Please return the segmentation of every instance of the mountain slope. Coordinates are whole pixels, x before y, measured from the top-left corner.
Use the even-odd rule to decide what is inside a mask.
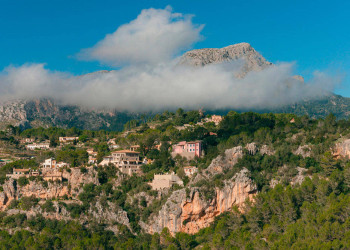
[[[98,130],[102,129],[109,130],[122,130],[125,123],[130,120],[138,117],[138,115],[125,112],[91,110],[76,106],[68,105],[63,105],[56,103],[53,100],[45,99],[32,100],[26,101],[20,100],[4,103],[0,108],[0,128],[2,128],[9,124],[25,127],[38,127],[40,126],[45,127],[56,126],[65,128],[76,127],[81,129]]]
[[[42,127],[57,126],[66,128],[73,127],[95,130],[103,129],[110,130],[122,130],[125,123],[138,117],[138,115],[126,112],[119,112],[108,110],[93,110],[71,105],[63,105],[47,99],[42,99],[38,100],[17,100],[0,104],[0,129],[9,124],[16,125],[20,125],[24,127],[33,127],[44,126]],[[201,67],[210,64],[217,64],[225,62],[234,62],[242,59],[244,63],[240,73],[236,76],[243,77],[250,71],[260,71],[274,64],[269,62],[248,43],[240,43],[222,48],[209,48],[193,50],[187,52],[179,59],[179,64]],[[343,97],[338,95],[331,94],[316,100],[305,100],[294,104],[272,109],[257,110],[240,110],[244,111],[268,112],[287,113],[294,113],[300,115],[307,115],[313,118],[324,117],[331,113],[335,114],[339,118],[350,118],[350,98]],[[93,78],[100,74],[109,74],[109,71],[100,71],[80,76]],[[225,114],[228,110],[220,111],[208,111],[209,114],[215,112]],[[296,76],[301,81],[303,81],[302,77]]]

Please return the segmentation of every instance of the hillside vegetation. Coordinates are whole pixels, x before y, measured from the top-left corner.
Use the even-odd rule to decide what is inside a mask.
[[[350,164],[347,157],[347,141],[350,137],[350,121],[336,118],[333,114],[317,119],[289,114],[267,114],[229,112],[217,126],[213,122],[199,123],[204,117],[199,111],[186,112],[180,109],[175,113],[165,112],[150,119],[133,120],[124,125],[125,132],[92,131],[76,129],[44,128],[24,130],[10,126],[0,134],[0,141],[9,154],[13,152],[20,154],[24,147],[18,142],[22,138],[35,138],[39,140],[49,140],[55,151],[25,152],[33,159],[10,162],[0,169],[1,184],[7,183],[6,174],[16,167],[36,167],[43,159],[53,156],[72,165],[63,171],[73,171],[79,167],[81,175],[88,174],[97,178],[94,183],[83,183],[74,195],[45,200],[34,197],[22,197],[0,214],[0,248],[29,248],[134,249],[279,249],[350,249]],[[215,200],[215,194],[244,169],[248,170],[249,178],[256,187],[257,192],[252,200],[247,200],[244,206],[234,206],[215,218],[213,223],[193,234],[188,234],[182,231],[174,232],[165,227],[161,232],[149,233],[144,226],[171,202],[176,192],[186,192],[187,197],[195,191],[201,193],[201,199],[209,203]],[[91,147],[98,152],[98,161],[111,152],[108,143],[112,138],[122,149],[139,144],[141,156],[153,160],[142,166],[142,176],[128,176],[120,174],[113,166],[88,166],[86,148]],[[171,143],[202,139],[205,156],[188,161],[180,156],[171,157]],[[156,173],[175,172],[184,181],[184,187],[174,186],[165,192],[152,190],[148,184]],[[127,213],[123,222],[116,222],[112,225],[107,221],[91,215],[95,212],[102,214],[108,211],[122,211]],[[79,136],[79,143],[57,147],[58,136]],[[242,149],[242,155],[224,166],[219,162],[225,162],[228,149]],[[199,172],[192,177],[184,175],[184,167],[189,165],[196,166]],[[37,182],[46,185],[42,179],[32,177],[31,183],[21,180],[17,188]],[[47,215],[63,216],[61,211],[65,211],[65,220],[53,219]],[[222,166],[222,171],[212,167],[215,162]],[[42,211],[32,216],[27,211]],[[159,149],[153,147],[161,143]],[[63,181],[60,185],[69,185]]]

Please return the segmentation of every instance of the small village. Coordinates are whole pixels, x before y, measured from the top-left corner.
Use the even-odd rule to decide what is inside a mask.
[[[32,137],[19,139],[19,147],[24,149],[31,156],[23,157],[11,157],[11,155],[6,155],[7,158],[0,159],[0,164],[3,166],[16,160],[31,161],[37,158],[44,159],[37,164],[28,168],[24,167],[15,167],[6,174],[6,178],[17,180],[25,178],[32,180],[38,178],[48,182],[64,182],[63,172],[73,168],[80,169],[113,166],[120,174],[128,176],[140,176],[144,175],[142,167],[153,163],[154,159],[148,158],[146,154],[140,152],[141,146],[137,144],[131,144],[127,142],[127,138],[132,136],[136,130],[131,130],[127,133],[122,133],[118,140],[123,143],[117,144],[117,138],[106,138],[105,144],[109,148],[102,154],[93,147],[88,146],[92,144],[87,142],[85,139],[78,136],[59,136],[56,143],[49,139],[42,141]],[[160,141],[154,140],[150,148],[144,145],[142,151],[148,151],[159,152],[163,144],[167,144],[169,156],[174,159],[181,159],[184,176],[190,178],[197,173],[197,165],[190,166],[189,163],[197,158],[201,158],[205,154],[201,140],[189,141],[181,141],[174,143],[171,141]],[[155,175],[151,182],[149,182],[151,189],[156,190],[170,189],[175,184],[183,187],[183,182],[172,169]],[[80,150],[86,159],[81,164],[72,166],[73,165],[63,160],[56,160],[54,157],[42,158],[46,155],[51,155],[70,147],[72,147]],[[223,117],[216,115],[210,117],[206,117],[195,124],[186,124],[173,128],[179,131],[184,131],[195,127],[199,127],[209,123],[218,126]],[[92,138],[92,143],[99,143],[96,139]],[[217,134],[211,131],[209,136],[214,136]],[[155,124],[149,127],[155,128]],[[200,110],[199,115],[203,116]]]

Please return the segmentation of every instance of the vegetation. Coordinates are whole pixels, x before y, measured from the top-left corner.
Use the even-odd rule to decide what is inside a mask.
[[[14,148],[21,149],[17,142],[23,137],[34,137],[40,140],[50,140],[51,145],[58,147],[57,140],[59,136],[77,136],[84,146],[76,144],[65,145],[52,152],[34,152],[35,159],[14,161],[0,168],[0,180],[2,185],[6,181],[6,173],[11,173],[13,168],[37,168],[39,163],[47,157],[54,157],[58,160],[70,163],[72,167],[79,167],[81,174],[92,174],[86,166],[88,158],[86,147],[93,148],[97,153],[98,162],[111,152],[108,143],[111,138],[122,148],[139,144],[141,156],[152,161],[142,166],[143,176],[125,176],[113,166],[93,167],[98,184],[89,183],[77,188],[79,202],[58,202],[58,208],[52,200],[40,201],[34,197],[22,197],[12,202],[10,207],[29,211],[34,205],[46,212],[55,212],[57,208],[68,210],[71,218],[67,221],[47,220],[40,216],[27,218],[24,214],[7,216],[4,212],[0,217],[0,248],[24,248],[143,249],[192,249],[196,247],[207,249],[245,248],[280,249],[294,248],[333,249],[350,248],[350,222],[349,217],[350,205],[350,165],[347,159],[333,157],[331,149],[340,138],[348,138],[350,134],[350,120],[338,120],[331,114],[324,119],[311,119],[306,116],[297,116],[289,114],[266,114],[229,112],[218,126],[212,123],[202,125],[196,124],[204,117],[200,112],[179,110],[174,113],[168,111],[151,118],[144,116],[137,120],[132,120],[125,125],[125,130],[131,130],[128,135],[115,132],[99,131],[88,131],[76,129],[42,128],[22,131],[14,127],[5,132],[0,133],[0,140],[11,144]],[[200,230],[195,236],[180,232],[172,236],[166,228],[159,234],[148,235],[143,233],[140,226],[140,221],[147,222],[150,216],[162,207],[176,187],[163,194],[153,191],[147,183],[153,179],[154,174],[175,171],[185,184],[186,194],[189,195],[191,186],[196,186],[204,198],[209,201],[215,196],[215,188],[223,188],[224,182],[244,168],[248,169],[252,180],[257,186],[259,192],[253,203],[247,203],[244,214],[236,208],[217,217],[210,227]],[[242,145],[244,156],[234,165],[209,179],[192,183],[184,173],[184,166],[193,165],[205,173],[212,160],[218,156],[225,157],[225,150]],[[111,204],[127,212],[130,228],[119,224],[117,235],[107,229],[107,225],[92,220],[83,225],[79,224],[79,219],[88,215],[98,201],[105,209]],[[189,161],[181,157],[172,158],[170,154],[170,142],[175,143],[183,140],[202,140],[205,153],[204,157]],[[244,147],[253,141],[260,148],[266,146],[271,152],[250,152]],[[301,184],[292,183],[294,178],[299,174],[300,168],[305,179]],[[29,184],[28,178],[22,177],[17,180],[18,188]],[[304,146],[310,150],[306,153],[296,153]],[[189,223],[188,219],[183,225]]]

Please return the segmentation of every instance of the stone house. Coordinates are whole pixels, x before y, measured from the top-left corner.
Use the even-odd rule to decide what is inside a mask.
[[[31,169],[15,169],[14,167],[12,174],[6,174],[6,177],[15,179],[19,179],[20,177],[24,177],[29,178],[31,176],[39,176],[40,174],[39,172]]]
[[[152,182],[148,184],[152,187],[153,190],[162,190],[160,189],[170,188],[175,184],[182,186],[183,186],[183,182],[176,174],[172,173],[170,174],[159,174],[154,175],[154,178]]]
[[[43,179],[46,181],[62,181],[63,178],[61,177],[63,176],[62,173],[58,172],[53,172],[55,173],[48,173],[43,176]]]
[[[101,161],[100,165],[105,165],[112,164],[114,165],[123,173],[130,175],[135,174],[133,173],[140,174],[141,172],[141,165],[143,165],[143,162],[141,161],[139,156],[139,152],[128,150],[118,150],[120,151],[116,151],[112,152],[110,156],[108,156],[104,157],[102,163]]]
[[[205,118],[205,120],[204,118],[205,122],[214,122],[216,126],[220,124],[219,123],[223,120],[223,117],[219,115],[213,115],[209,118]]]

